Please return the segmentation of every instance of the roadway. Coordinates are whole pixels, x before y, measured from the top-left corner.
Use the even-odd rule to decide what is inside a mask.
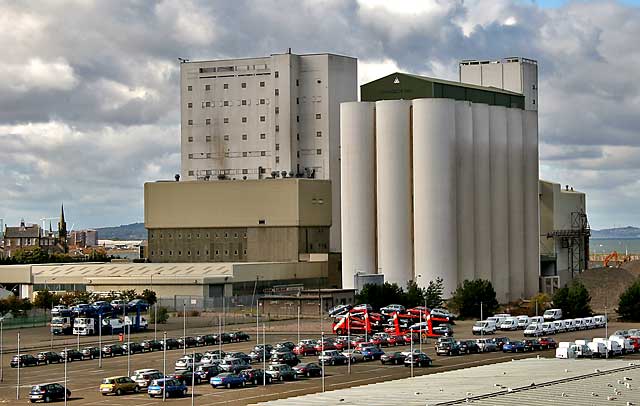
[[[144,393],[117,397],[101,395],[98,390],[101,379],[108,376],[127,375],[128,371],[143,368],[156,368],[163,371],[163,351],[131,355],[128,363],[127,356],[103,359],[102,369],[98,365],[98,360],[76,361],[67,364],[68,388],[73,392],[68,404],[85,405],[113,405],[134,406],[151,405],[161,403],[163,399],[151,399]],[[241,405],[322,391],[322,378],[311,378],[263,386],[232,389],[214,389],[208,384],[196,385],[194,400],[196,405],[211,405],[218,404]],[[325,390],[330,390],[408,377],[412,370],[403,366],[381,365],[379,361],[353,364],[349,373],[347,366],[326,367]],[[0,402],[12,404],[27,402],[29,389],[32,385],[47,382],[59,382],[64,384],[64,363],[20,369],[20,400],[16,400],[17,369],[8,368],[10,357],[6,352],[3,362],[3,381],[0,385]],[[521,354],[487,353],[464,356],[440,357],[435,355],[433,339],[427,344],[423,344],[423,349],[434,361],[434,366],[427,368],[414,368],[414,374],[419,375],[506,361],[513,359],[539,356],[554,357],[553,350]],[[266,336],[268,344],[284,340],[297,341],[296,321],[290,322],[275,322]],[[604,328],[585,331],[559,334],[554,337],[557,341],[564,341],[605,336]],[[255,336],[249,342],[224,344],[223,351],[242,351],[249,353],[255,344]],[[172,372],[175,361],[183,355],[183,349],[166,351],[167,373]],[[456,327],[456,338],[472,338],[470,331],[472,322],[461,321]],[[628,323],[609,323],[609,335],[617,329],[639,327]],[[191,404],[191,388],[186,399],[166,399],[168,403],[183,405]],[[214,333],[218,329],[208,328],[200,328],[188,331],[191,336],[204,331]],[[217,349],[218,345],[186,350],[190,352],[203,352]],[[302,338],[319,338],[320,333],[309,331],[302,332]],[[513,338],[522,338],[522,331],[498,333]],[[172,326],[168,337],[179,337],[183,331]],[[21,334],[26,340],[38,329],[23,329]],[[408,350],[410,346],[385,348],[386,352]],[[152,332],[142,335],[133,336],[137,342],[148,336],[154,336]],[[302,362],[317,362],[317,357],[304,357]],[[255,323],[252,330],[247,325],[245,331],[255,333]],[[309,322],[304,322],[305,330],[312,327]],[[42,341],[42,337],[30,337],[36,342]],[[625,357],[639,359],[639,355],[629,355]],[[262,368],[262,362],[254,367]],[[63,347],[53,347],[57,351]]]

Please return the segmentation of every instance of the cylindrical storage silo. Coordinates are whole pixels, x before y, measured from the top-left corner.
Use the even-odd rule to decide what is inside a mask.
[[[413,103],[413,173],[414,207],[414,263],[416,280],[420,286],[426,287],[431,280],[441,277],[444,282],[444,297],[450,297],[457,287],[457,232],[455,206],[455,102],[449,99],[415,99]]]
[[[491,184],[489,118],[489,106],[485,104],[472,103],[474,154],[474,193],[475,251],[475,279],[492,280],[492,262],[491,253],[492,249],[491,230]]]
[[[375,216],[375,104],[367,102],[349,102],[341,104],[340,127],[341,155],[341,194],[342,200],[341,209],[342,225],[342,276],[343,288],[349,289],[354,288],[354,274],[359,273],[376,273],[375,237],[376,233]]]
[[[523,111],[524,145],[524,217],[525,239],[525,290],[526,296],[530,297],[539,292],[540,259],[539,254],[539,240],[540,236],[539,223],[539,171],[538,148],[538,114],[534,111]]]
[[[507,113],[508,172],[509,198],[509,263],[511,300],[525,297],[525,256],[524,201],[524,165],[523,142],[523,127],[522,114],[523,110],[515,108],[508,108]]]
[[[467,101],[457,101],[455,105],[456,141],[456,197],[458,249],[458,282],[475,279],[475,250],[474,197],[474,151],[473,128],[473,119],[471,103]]]
[[[490,106],[489,111],[490,139],[491,195],[491,232],[492,248],[491,252],[492,258],[492,282],[496,292],[498,301],[502,303],[510,300],[509,291],[509,232],[508,217],[509,209],[508,196],[507,127],[506,108],[501,106]]]
[[[377,243],[378,273],[383,273],[385,282],[396,283],[404,289],[408,280],[413,279],[412,209],[410,128],[411,124],[411,102],[403,100],[376,101],[376,162],[377,186],[376,190],[377,204]]]

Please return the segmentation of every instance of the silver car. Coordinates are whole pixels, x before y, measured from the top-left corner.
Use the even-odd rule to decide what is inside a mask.
[[[498,350],[498,346],[497,345],[493,339],[477,339],[476,342],[481,352],[494,352]]]
[[[349,358],[351,363],[361,362],[365,361],[365,357],[360,350],[356,350],[352,349],[353,350],[346,350],[342,352],[342,356],[343,354],[348,360]]]

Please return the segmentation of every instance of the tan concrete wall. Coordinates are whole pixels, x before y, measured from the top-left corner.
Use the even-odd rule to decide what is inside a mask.
[[[307,225],[312,226],[327,226],[331,225],[330,181],[297,179],[283,179],[267,180],[162,182],[146,183],[144,189],[145,203],[145,227],[149,229],[168,228],[179,228],[285,226]]]
[[[298,255],[298,250],[297,227],[278,227],[274,228],[251,228],[247,230],[247,261],[254,262],[277,261],[297,261]]]
[[[0,284],[11,283],[31,283],[31,265],[0,265]]]

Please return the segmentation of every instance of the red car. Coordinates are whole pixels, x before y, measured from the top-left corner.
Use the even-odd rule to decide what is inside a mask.
[[[557,344],[553,338],[546,337],[542,337],[538,339],[539,344],[542,349],[555,349],[557,346]]]
[[[384,336],[380,335],[375,335],[370,338],[369,342],[376,345],[377,346],[381,347],[382,346],[388,347],[389,345],[388,338]]]
[[[319,341],[318,344],[314,347],[317,352],[319,352],[327,350],[336,350],[336,346],[333,340],[325,339],[325,342]]]
[[[631,336],[633,337],[629,337],[629,339],[634,348],[634,352],[638,352],[640,349],[640,337]]]
[[[346,339],[343,339],[339,338],[334,341],[334,344],[337,350],[342,351],[347,349],[348,347],[348,343]]]
[[[297,355],[305,356],[310,355],[316,355],[318,351],[312,346],[304,344],[300,344],[293,348],[293,353]]]
[[[352,348],[357,347],[360,343],[365,342],[365,340],[364,336],[353,336],[351,340],[351,346]]]
[[[405,343],[405,341],[404,336],[399,336],[393,335],[395,336],[389,336],[389,339],[388,337],[387,342],[389,346],[393,346],[404,345]]]

